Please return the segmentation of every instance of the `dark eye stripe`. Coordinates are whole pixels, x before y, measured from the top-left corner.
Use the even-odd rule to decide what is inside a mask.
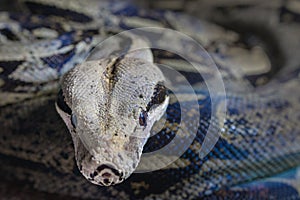
[[[159,83],[155,86],[155,88],[154,92],[151,98],[151,100],[148,104],[146,108],[147,111],[149,111],[153,105],[158,104],[159,104],[163,103],[166,98],[167,94],[167,90],[165,86]]]
[[[60,109],[66,113],[70,115],[71,115],[72,111],[68,105],[66,103],[64,99],[63,92],[61,89],[58,94],[57,100],[57,104]]]

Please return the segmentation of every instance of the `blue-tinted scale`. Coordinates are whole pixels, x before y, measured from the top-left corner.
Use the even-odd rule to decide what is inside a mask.
[[[230,182],[233,180],[233,176],[232,178],[231,174],[227,174],[226,177],[229,183]]]
[[[254,147],[253,152],[251,155],[257,157],[255,158],[260,158],[264,157],[264,154],[262,148],[260,151],[255,148]],[[271,145],[269,145],[268,148],[270,148],[272,150],[274,147]]]
[[[119,10],[115,10],[111,9],[112,13],[113,14],[119,16],[135,17],[135,16],[144,18],[157,21],[161,21],[164,17],[165,12],[161,10],[151,11],[144,12],[146,11],[144,10],[140,10],[142,9],[132,5],[127,4],[129,5],[127,5]]]
[[[242,118],[236,120],[236,122],[237,124],[244,125],[248,124],[248,122],[244,117],[240,117]]]
[[[54,55],[49,57],[45,57],[41,58],[42,61],[50,67],[55,69],[59,72],[60,72],[64,65],[72,59],[75,55],[75,49],[73,49],[65,53],[59,54]],[[74,37],[76,37],[76,32],[72,31],[62,35],[55,40],[59,40],[61,43],[60,49],[61,48],[73,44],[78,40]],[[88,32],[87,31],[86,35],[82,35],[82,39],[83,39],[87,42],[91,41],[90,34],[93,34]]]
[[[191,85],[194,85],[198,83],[204,83],[205,81],[202,75],[201,75],[197,72],[198,73],[193,72],[181,71],[179,69],[180,74],[182,74],[188,81]],[[208,73],[206,74],[204,74],[206,79],[210,79],[214,76]]]
[[[224,125],[228,126],[229,128],[233,123],[234,125],[234,120],[230,119],[226,119],[224,123]]]
[[[216,153],[217,157],[220,158],[232,160],[242,160],[249,155],[249,152],[245,149],[241,149],[236,147],[235,145],[227,143],[225,140],[219,140],[216,144],[213,150],[214,152],[214,149],[218,149],[218,153]]]
[[[61,47],[67,46],[73,44],[75,40],[74,35],[75,37],[76,33],[75,31],[70,31],[72,32],[69,32],[58,37],[57,40],[59,40],[61,43]]]
[[[228,159],[228,156],[223,153],[218,149],[220,148],[214,148],[214,150],[216,154],[219,158],[223,160]]]
[[[120,21],[119,26],[120,28],[125,30],[129,30],[133,28],[136,28],[134,27],[127,26],[125,23],[122,22],[124,21]]]
[[[251,104],[247,104],[246,107],[248,109],[255,109],[255,105]]]
[[[239,115],[239,110],[236,108],[228,108],[227,110],[229,115],[231,116],[234,115]]]
[[[67,62],[68,62],[73,58],[75,54],[75,50],[73,48],[72,50],[67,52],[63,54],[57,54],[49,57],[45,57],[41,58],[42,61],[50,67],[57,70],[59,73],[61,70]]]
[[[286,108],[290,106],[290,103],[286,101],[283,101],[283,102],[279,100],[273,100],[266,103],[267,108],[268,107],[273,108],[277,110],[281,110]]]
[[[230,127],[230,130],[235,132],[236,128],[236,127],[233,123]]]
[[[252,128],[248,126],[246,126],[243,130],[244,133],[245,131],[247,137],[248,136],[257,136],[259,133],[258,129],[259,130],[260,130],[259,127],[255,128],[252,127]]]
[[[193,153],[191,149],[189,149],[180,157],[185,159],[186,158],[188,158],[193,157]]]

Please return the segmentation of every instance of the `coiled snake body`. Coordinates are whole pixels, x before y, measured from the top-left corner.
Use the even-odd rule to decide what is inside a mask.
[[[261,5],[263,12],[273,20],[269,32],[262,29],[250,29],[254,24],[232,27],[236,32],[205,22],[199,22],[187,16],[170,12],[147,12],[124,3],[88,1],[84,2],[23,0],[18,3],[25,14],[2,12],[0,16],[0,88],[1,124],[0,167],[3,181],[22,181],[30,187],[49,192],[88,198],[119,199],[137,198],[158,199],[233,197],[256,198],[272,197],[277,198],[299,198],[299,173],[296,168],[300,164],[299,105],[299,61],[297,54],[300,44],[296,36],[300,29],[297,23],[299,16],[294,8],[298,1],[291,1],[273,6]],[[220,138],[210,152],[203,158],[198,155],[210,125],[218,126],[211,110],[212,102],[209,92],[200,75],[191,70],[181,58],[169,52],[157,51],[127,54],[141,39],[128,36],[125,40],[117,41],[104,50],[95,48],[94,52],[100,51],[101,59],[79,66],[99,41],[122,31],[142,26],[163,27],[175,29],[191,36],[204,46],[216,63],[222,75],[226,89],[227,113],[220,131]],[[195,132],[196,136],[193,142],[180,158],[165,168],[153,172],[130,175],[137,166],[141,154],[155,150],[169,143],[178,133],[179,129],[184,133]],[[200,109],[191,106],[189,94],[181,94],[185,100],[180,104],[172,94],[168,96],[163,85],[164,79],[161,71],[152,64],[152,54],[155,62],[172,65],[188,79],[192,86],[196,86],[197,102]],[[164,125],[160,132],[146,141],[153,123],[161,118],[166,109]],[[93,126],[82,128],[88,119],[89,124],[100,123],[101,132],[108,132],[105,137],[87,136],[85,132],[97,129]],[[200,116],[198,128],[188,123],[181,125],[180,115],[184,112],[192,116]],[[55,104],[72,135],[78,169],[74,161],[72,140],[55,110]],[[228,10],[242,9],[246,12],[256,5],[254,1],[243,6],[228,6]],[[105,57],[117,51],[124,53],[123,58]],[[93,183],[103,185],[120,184],[108,187],[102,187],[91,184],[81,176],[80,172]],[[143,137],[136,139],[125,133],[139,132]],[[240,185],[244,183],[271,176],[275,177],[266,180]],[[61,83],[62,89],[57,100],[60,77],[66,73]],[[214,78],[214,72],[207,68],[206,77]],[[123,110],[125,108],[136,113],[131,116]],[[228,11],[224,5],[217,8],[224,12]],[[284,175],[274,176],[287,170],[291,170]],[[98,113],[110,113],[93,118]],[[93,110],[90,106],[99,103]]]

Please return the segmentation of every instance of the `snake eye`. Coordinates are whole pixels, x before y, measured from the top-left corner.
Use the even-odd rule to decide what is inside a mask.
[[[74,128],[76,128],[77,124],[77,118],[75,114],[72,114],[71,117],[71,122]]]
[[[148,116],[146,111],[142,110],[139,116],[139,122],[140,126],[142,126],[146,127],[147,125],[147,118]]]

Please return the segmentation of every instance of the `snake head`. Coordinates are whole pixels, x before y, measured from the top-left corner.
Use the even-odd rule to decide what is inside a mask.
[[[66,124],[72,136],[77,164],[82,174],[90,181],[95,184],[106,186],[113,185],[121,182],[130,176],[136,168],[140,160],[143,148],[150,135],[150,131],[155,121],[159,120],[166,110],[169,100],[165,87],[163,86],[164,78],[162,73],[157,66],[152,63],[142,59],[125,57],[121,59],[103,59],[96,61],[89,61],[77,66],[63,76],[61,84],[62,89],[59,95],[56,107],[58,112]]]

